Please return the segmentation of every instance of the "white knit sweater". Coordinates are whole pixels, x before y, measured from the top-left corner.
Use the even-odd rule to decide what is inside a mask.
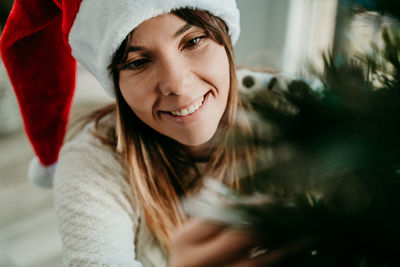
[[[89,132],[93,127],[92,123],[81,133],[71,141],[65,144],[61,152],[54,180],[54,196],[60,232],[63,243],[63,258],[64,266],[96,266],[131,267],[150,266],[161,267],[166,265],[166,254],[161,248],[154,236],[150,234],[143,219],[139,206],[132,205],[133,196],[130,187],[124,179],[125,172],[116,153],[102,143]]]

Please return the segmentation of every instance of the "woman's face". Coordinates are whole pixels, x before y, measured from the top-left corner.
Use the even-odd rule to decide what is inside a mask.
[[[145,123],[158,132],[192,148],[200,147],[214,136],[222,116],[226,108],[230,85],[229,61],[224,47],[209,38],[203,29],[189,24],[180,18],[172,14],[166,14],[151,19],[140,24],[133,32],[130,45],[130,52],[123,68],[120,72],[120,80],[119,84],[122,95],[135,114]]]

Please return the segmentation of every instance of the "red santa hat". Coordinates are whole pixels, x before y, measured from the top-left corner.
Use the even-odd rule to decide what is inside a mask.
[[[114,96],[114,86],[108,67],[115,52],[128,34],[143,21],[179,8],[189,8],[206,10],[224,20],[229,29],[233,44],[237,41],[240,32],[238,11],[235,0],[16,0],[4,29],[0,42],[1,54],[19,103],[24,123],[25,130],[37,156],[30,164],[29,177],[36,184],[43,187],[52,187],[52,176],[65,133],[75,86],[76,59],[94,75],[109,95]]]

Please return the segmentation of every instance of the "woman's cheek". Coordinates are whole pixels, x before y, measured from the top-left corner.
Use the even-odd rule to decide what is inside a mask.
[[[224,47],[215,43],[214,44],[210,44],[205,47],[198,53],[193,57],[192,64],[196,70],[196,72],[200,74],[209,82],[216,86],[218,82],[218,87],[224,87],[229,86],[229,61]]]
[[[148,79],[142,75],[138,75],[138,77],[129,77],[124,79],[120,79],[120,87],[122,95],[129,106],[134,107],[138,110],[145,111],[146,107],[151,106],[150,102],[152,101],[152,90],[149,89],[150,83],[145,81]]]

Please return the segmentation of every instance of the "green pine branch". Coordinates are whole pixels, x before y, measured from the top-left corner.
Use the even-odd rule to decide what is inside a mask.
[[[329,55],[325,56],[325,71],[320,78],[324,86],[322,93],[314,91],[305,81],[293,80],[285,90],[265,91],[247,97],[254,111],[259,117],[259,126],[274,130],[272,136],[270,130],[259,130],[257,137],[236,136],[237,142],[245,144],[253,143],[261,151],[253,178],[243,178],[247,194],[244,199],[256,195],[265,200],[252,205],[244,201],[232,206],[230,212],[241,215],[238,224],[245,223],[242,227],[250,227],[264,241],[267,248],[272,249],[290,241],[305,238],[315,238],[317,255],[305,257],[299,266],[400,266],[400,226],[400,90],[400,36],[395,30],[384,30],[382,37],[385,45],[381,50],[375,46],[373,54],[354,57]]]

